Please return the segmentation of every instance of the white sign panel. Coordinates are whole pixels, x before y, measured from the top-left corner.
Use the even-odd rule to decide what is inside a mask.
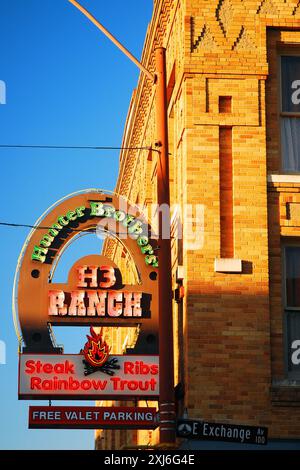
[[[19,399],[49,399],[53,398],[66,399],[129,399],[140,397],[156,399],[159,395],[159,356],[114,355],[110,356],[105,364],[100,368],[94,368],[89,365],[82,354],[21,354],[19,360]]]

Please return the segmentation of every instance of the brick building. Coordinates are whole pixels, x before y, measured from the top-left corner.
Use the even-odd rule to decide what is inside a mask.
[[[175,379],[178,415],[186,409],[189,417],[222,422],[268,426],[270,439],[278,447],[288,445],[300,446],[300,219],[300,2],[296,0],[156,0],[144,47],[142,61],[149,70],[155,71],[154,49],[158,44],[167,48],[168,101],[171,203],[178,206],[172,217],[172,229],[182,225],[184,239],[172,241],[173,286],[175,291],[182,283],[186,295],[173,304]],[[116,191],[135,203],[146,206],[156,202],[156,179],[157,153],[143,150],[122,150],[120,157],[120,170]],[[155,87],[147,77],[141,75],[130,104],[123,140],[123,147],[154,147],[156,142],[154,101]],[[139,444],[155,444],[157,432],[132,432],[97,432],[96,447],[111,448]],[[194,249],[185,239],[188,222],[183,212],[186,204],[203,206],[203,223],[197,237],[203,241]],[[130,273],[129,262],[118,243],[107,241],[104,249],[106,254],[122,262],[125,270]],[[183,279],[178,279],[179,266],[183,266]]]

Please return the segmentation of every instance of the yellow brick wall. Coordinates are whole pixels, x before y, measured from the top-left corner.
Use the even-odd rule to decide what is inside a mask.
[[[185,267],[185,297],[181,305],[174,302],[174,337],[175,385],[182,381],[185,387],[185,399],[178,404],[180,410],[187,408],[190,417],[236,423],[268,426],[271,438],[300,438],[300,397],[294,387],[276,388],[273,382],[284,379],[281,261],[281,237],[300,237],[300,184],[267,182],[268,174],[280,173],[280,153],[278,113],[278,74],[276,66],[278,44],[300,43],[300,3],[296,0],[157,0],[145,42],[142,61],[151,71],[155,70],[154,48],[158,45],[166,46],[168,80],[175,72],[175,83],[168,107],[170,142],[170,169],[171,203],[183,208],[185,204],[204,204],[204,227],[203,248],[189,249],[185,238],[181,243],[173,242],[173,283],[176,288],[174,273],[178,264]],[[243,260],[243,272],[238,274],[214,272],[214,260],[220,257],[220,199],[219,126],[232,127],[232,173],[234,257]],[[122,150],[120,157],[120,170],[116,191],[144,206],[156,201],[156,175],[157,153],[145,151]],[[123,147],[154,147],[156,140],[155,111],[154,103],[155,87],[147,78],[141,76],[131,103],[123,140]],[[132,436],[132,442],[151,446],[157,442],[158,433],[140,432]],[[230,113],[219,113],[219,96],[232,96],[232,109]],[[120,255],[108,242],[104,249],[118,262]],[[119,446],[110,440],[106,445]],[[185,231],[185,220],[179,217]]]

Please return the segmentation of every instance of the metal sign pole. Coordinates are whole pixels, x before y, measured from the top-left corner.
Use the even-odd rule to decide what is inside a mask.
[[[159,301],[159,344],[160,368],[160,443],[171,443],[175,442],[175,414],[174,391],[174,370],[173,347],[172,290],[171,265],[170,209],[169,166],[168,131],[167,113],[166,58],[166,50],[162,47],[156,48],[156,69],[157,75],[156,98],[156,112],[158,144],[160,147],[160,153],[158,154],[157,173],[157,194],[159,209]]]

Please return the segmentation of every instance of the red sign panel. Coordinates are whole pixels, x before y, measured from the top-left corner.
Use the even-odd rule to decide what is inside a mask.
[[[46,406],[29,406],[29,428],[49,429],[51,428],[74,429],[120,429],[124,428],[129,429],[154,429],[158,426],[157,417],[157,412],[155,408],[142,407],[138,408],[128,407],[68,407]]]

